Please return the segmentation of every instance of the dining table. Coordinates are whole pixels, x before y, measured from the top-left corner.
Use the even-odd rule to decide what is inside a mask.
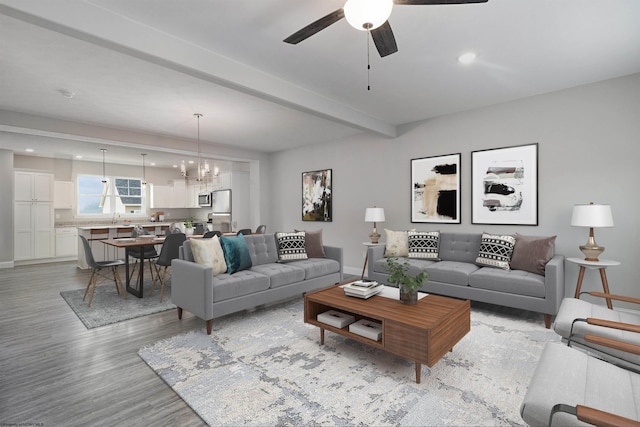
[[[125,248],[125,263],[126,285],[126,290],[133,295],[139,298],[143,298],[144,270],[144,253],[146,247],[164,244],[165,236],[144,235],[148,237],[139,237],[135,238],[131,237],[119,238],[113,238],[101,240],[105,244],[119,248]],[[131,286],[129,274],[129,255],[131,250],[138,250],[140,253],[140,265],[138,279],[138,287],[136,288]]]

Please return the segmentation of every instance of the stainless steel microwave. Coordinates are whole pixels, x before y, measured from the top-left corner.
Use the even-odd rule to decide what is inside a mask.
[[[201,207],[211,207],[212,205],[212,194],[213,193],[209,192],[207,193],[203,193],[198,195],[198,205]]]

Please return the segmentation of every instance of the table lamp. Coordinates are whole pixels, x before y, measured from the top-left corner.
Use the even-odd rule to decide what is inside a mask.
[[[599,261],[598,256],[603,252],[605,248],[597,245],[594,236],[594,228],[599,227],[614,227],[611,209],[609,205],[602,205],[590,203],[590,204],[574,205],[571,223],[572,226],[588,227],[590,228],[588,240],[586,244],[579,247],[584,254],[587,261]]]
[[[377,227],[376,222],[385,222],[385,216],[383,208],[379,208],[375,206],[371,208],[366,208],[365,215],[365,222],[373,222],[373,231],[369,236],[371,240],[371,243],[376,244],[379,242],[380,235],[377,231]]]

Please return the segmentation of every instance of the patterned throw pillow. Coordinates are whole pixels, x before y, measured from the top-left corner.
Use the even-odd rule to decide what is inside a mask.
[[[209,239],[191,239],[190,243],[195,262],[208,267],[212,267],[214,276],[228,271],[222,247],[217,236],[213,238]]]
[[[305,231],[299,232],[277,232],[275,236],[278,249],[278,262],[286,262],[290,261],[303,260],[308,258],[305,247]]]
[[[386,239],[386,246],[385,250],[384,257],[408,257],[408,231],[396,231],[385,229]],[[416,231],[413,229],[409,231]]]
[[[439,260],[439,255],[438,251],[439,247],[439,231],[431,231],[427,232],[419,231],[408,231],[408,257],[412,258]]]
[[[495,267],[507,270],[510,270],[510,263],[515,243],[515,238],[510,235],[494,235],[483,233],[479,252],[475,263],[485,266]]]

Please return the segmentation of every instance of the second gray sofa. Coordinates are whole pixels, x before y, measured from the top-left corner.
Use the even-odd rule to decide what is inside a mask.
[[[481,247],[482,233],[459,233],[441,232],[439,238],[439,261],[420,259],[406,258],[410,265],[410,274],[417,274],[423,269],[429,272],[429,279],[420,290],[424,292],[483,302],[543,313],[546,328],[550,328],[552,318],[558,311],[564,295],[564,256],[555,254],[546,264],[543,275],[521,270],[504,270],[499,268],[479,266],[475,262]],[[368,247],[368,278],[392,286],[388,281],[389,276],[386,271],[385,245]]]

